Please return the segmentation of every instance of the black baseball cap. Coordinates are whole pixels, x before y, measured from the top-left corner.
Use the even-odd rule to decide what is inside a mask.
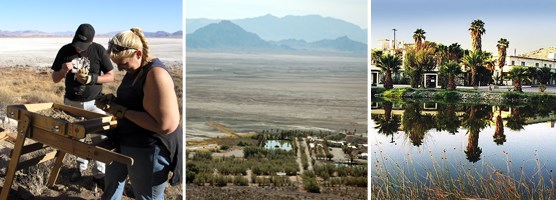
[[[76,31],[72,43],[73,46],[83,50],[87,49],[90,44],[93,40],[95,33],[95,31],[92,25],[88,24],[81,24]]]

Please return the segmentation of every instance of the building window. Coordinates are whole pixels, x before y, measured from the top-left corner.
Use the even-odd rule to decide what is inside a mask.
[[[547,64],[545,62],[544,67],[547,67]]]
[[[515,65],[515,61],[511,61],[511,64],[512,66]]]
[[[539,63],[535,63],[535,67],[539,67]]]
[[[521,62],[521,66],[525,66],[525,62]]]

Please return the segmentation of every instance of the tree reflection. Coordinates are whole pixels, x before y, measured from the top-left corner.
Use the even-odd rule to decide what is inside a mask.
[[[461,122],[456,114],[456,108],[455,104],[445,104],[439,106],[439,111],[437,116],[436,117],[436,127],[438,131],[446,130],[448,132],[452,134],[454,134],[458,132],[458,128],[461,126]]]
[[[523,129],[525,124],[526,124],[525,121],[526,117],[524,113],[521,112],[521,108],[517,107],[513,107],[512,109],[511,107],[511,113],[510,117],[507,118],[507,122],[506,126],[512,130],[514,130],[518,131]]]
[[[503,121],[501,113],[502,110],[499,107],[498,112],[498,116],[497,114],[495,125],[496,125],[495,130],[494,137],[493,135],[494,141],[497,145],[503,145],[504,142],[506,142],[506,136],[504,133],[504,128]]]
[[[435,124],[434,121],[434,117],[430,114],[426,114],[422,115],[420,105],[412,102],[405,105],[404,113],[402,123],[404,131],[408,136],[414,146],[420,146],[423,142],[424,137],[427,130],[432,129]]]
[[[492,113],[487,110],[491,106],[481,105],[472,105],[467,109],[465,114],[463,115],[463,119],[462,126],[467,129],[468,139],[468,143],[465,152],[467,159],[471,162],[476,162],[480,160],[480,156],[482,152],[482,148],[478,147],[479,134],[481,130],[487,127],[490,121],[489,117]]]
[[[375,129],[377,129],[379,133],[383,134],[387,136],[391,136],[391,143],[394,143],[394,135],[398,130],[400,126],[400,122],[401,120],[400,116],[393,116],[393,118],[391,114],[392,110],[392,102],[384,101],[383,106],[385,113],[384,115],[372,115],[371,117],[375,122],[376,124]]]

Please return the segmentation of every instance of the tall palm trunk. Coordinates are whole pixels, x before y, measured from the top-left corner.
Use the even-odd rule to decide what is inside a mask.
[[[475,66],[473,67],[471,67],[471,80],[472,78],[471,82],[472,80],[471,85],[474,86],[478,86],[477,73],[477,67]]]
[[[384,88],[387,89],[392,89],[393,87],[392,72],[388,70],[385,71],[384,80]]]
[[[448,90],[454,90],[456,89],[455,76],[453,75],[449,75],[448,78]]]
[[[502,144],[506,141],[506,137],[504,134],[504,127],[502,118],[501,114],[501,110],[499,110],[499,113],[496,119],[496,125],[495,132],[493,137],[496,144]]]
[[[386,121],[390,121],[391,117],[392,107],[392,102],[384,101],[383,106],[385,113],[385,119]]]
[[[514,77],[513,83],[514,87],[514,91],[521,92],[522,92],[521,81],[519,79],[515,78]]]

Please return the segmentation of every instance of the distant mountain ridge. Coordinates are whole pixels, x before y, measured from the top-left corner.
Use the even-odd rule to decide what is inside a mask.
[[[56,32],[52,33],[44,32],[36,30],[14,31],[6,31],[0,30],[0,37],[72,37],[75,33],[74,31]],[[164,31],[148,32],[144,32],[146,37],[169,38],[181,38],[183,34],[182,30],[170,33]],[[96,36],[112,36],[119,32],[114,30],[114,32],[104,33],[97,33]]]
[[[337,52],[342,52],[360,54],[366,54],[367,46],[366,44],[352,40],[346,36],[339,37],[335,39],[326,39],[313,42],[307,42],[303,40],[290,39],[278,41],[266,41],[260,38],[257,34],[246,31],[241,27],[228,20],[223,20],[218,23],[214,23],[198,29],[194,32],[186,35],[186,45],[187,49],[198,49],[219,51],[224,50],[252,52]]]
[[[336,38],[346,36],[355,41],[367,44],[367,29],[363,29],[356,25],[339,19],[317,15],[294,16],[288,15],[280,18],[269,14],[263,16],[251,18],[231,20],[230,21],[238,25],[247,31],[255,33],[265,40],[270,41],[276,41],[290,39],[299,39],[312,42],[324,39]],[[186,19],[186,27],[187,33],[192,33],[198,29],[209,24],[221,21],[217,19],[209,19],[204,18],[200,19]]]
[[[546,47],[548,48],[543,48],[522,54],[520,56],[524,57],[541,59],[545,59],[545,60],[549,59],[548,56],[549,53],[556,53],[556,47]]]

